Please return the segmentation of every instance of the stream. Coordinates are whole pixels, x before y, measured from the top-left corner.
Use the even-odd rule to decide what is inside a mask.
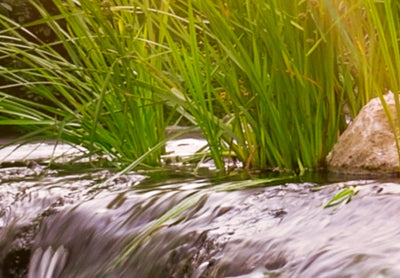
[[[115,173],[108,169],[89,169],[81,166],[71,169],[57,169],[46,166],[42,159],[54,152],[54,145],[45,144],[41,146],[28,145],[3,159],[3,166],[0,171],[0,277],[48,278],[65,277],[136,277],[140,278],[225,277],[259,278],[266,277],[400,277],[400,179],[396,177],[375,179],[370,177],[342,176],[326,173],[309,173],[302,177],[279,176],[275,174],[255,176],[257,182],[251,182],[248,175],[241,173],[221,178],[211,170],[185,171],[183,167],[171,167],[163,171],[141,171],[127,173],[105,184]],[[358,192],[351,200],[331,207],[324,207],[338,192],[349,187],[356,187]],[[64,154],[74,155],[81,150],[70,150],[63,145],[56,148]],[[172,148],[186,147],[194,142],[181,141]],[[24,163],[18,163],[23,155]]]

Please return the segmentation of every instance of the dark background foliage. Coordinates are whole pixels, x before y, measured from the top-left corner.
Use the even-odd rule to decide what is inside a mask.
[[[40,19],[41,17],[39,13],[31,3],[27,0],[2,0],[0,4],[0,14],[23,26]],[[33,26],[28,26],[27,30],[33,34],[33,36],[26,32],[21,33],[24,38],[34,43],[43,44],[50,44],[57,41],[57,36],[47,24],[36,24]],[[5,93],[26,99],[46,104],[51,104],[43,98],[27,90],[26,87],[20,86],[22,87],[17,87],[2,89]],[[5,57],[0,55],[0,65],[10,69],[17,69],[26,67],[24,62],[16,57]],[[51,0],[40,0],[40,2],[47,10],[52,15],[56,15],[59,13],[57,8]],[[20,128],[15,127],[1,126],[0,129],[0,134],[5,135],[9,133],[17,133],[21,132]],[[58,52],[62,54],[66,57],[66,52],[62,44],[54,44],[52,47]],[[8,80],[1,76],[0,77],[0,87],[9,84]],[[60,20],[59,24],[64,27],[66,22]],[[59,98],[62,97],[56,92],[53,93]]]

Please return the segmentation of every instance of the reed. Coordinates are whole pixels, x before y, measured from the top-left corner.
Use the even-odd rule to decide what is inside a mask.
[[[224,169],[226,157],[241,161],[244,167],[250,169],[286,169],[302,172],[306,169],[323,167],[325,157],[345,127],[345,112],[355,116],[364,104],[384,87],[397,92],[398,47],[396,43],[398,5],[393,2],[306,0],[293,1],[263,0],[253,1],[221,0],[183,1],[129,0],[95,1],[67,1],[53,0],[59,11],[58,15],[50,14],[37,2],[33,2],[42,18],[22,26],[4,16],[0,17],[1,30],[0,59],[16,59],[19,63],[19,67],[0,67],[0,74],[9,81],[0,87],[2,98],[2,116],[0,124],[14,124],[34,126],[47,134],[87,148],[93,153],[107,154],[124,165],[159,165],[165,139],[164,128],[177,113],[199,127],[208,142],[208,156],[213,159],[217,168]],[[40,41],[28,28],[46,23],[56,35],[57,40],[51,43]],[[47,100],[45,105],[10,95],[9,88],[21,86]],[[56,49],[61,45],[67,55],[62,55]],[[164,116],[165,106],[171,115]],[[377,68],[387,69],[387,75]]]
[[[146,157],[141,159],[142,164],[159,165],[162,148],[156,146],[164,140],[164,125],[163,104],[154,92],[159,88],[153,77],[141,61],[145,60],[154,67],[158,67],[159,61],[151,56],[162,50],[153,37],[151,26],[134,14],[134,11],[116,7],[112,8],[107,1],[100,5],[98,1],[63,1],[54,0],[60,15],[52,15],[38,2],[31,2],[41,15],[40,19],[23,26],[3,16],[0,17],[1,30],[0,51],[2,60],[13,59],[20,65],[16,67],[0,67],[0,74],[7,82],[0,87],[2,99],[1,106],[2,119],[1,124],[26,125],[35,127],[46,126],[43,136],[61,139],[87,148],[91,154],[106,154],[123,165],[136,160],[146,153]],[[57,38],[54,42],[48,43],[41,41],[39,37],[29,31],[29,27],[43,25],[48,25]],[[8,89],[13,87],[22,87],[48,103],[44,105],[13,96]],[[61,45],[64,53],[54,50]],[[121,7],[127,3],[120,2]]]
[[[159,26],[166,35],[172,56],[168,69],[169,74],[179,76],[184,81],[173,86],[180,93],[188,104],[185,108],[194,118],[208,140],[214,160],[218,161],[221,154],[229,154],[243,162],[245,168],[268,169],[276,168],[302,171],[306,168],[314,168],[321,165],[345,124],[342,109],[347,99],[354,99],[353,82],[349,75],[348,67],[339,63],[335,33],[330,31],[333,25],[333,21],[326,18],[327,11],[311,1],[209,1],[175,1],[180,8],[179,15],[170,16],[167,27]],[[351,107],[355,110],[360,109],[357,102]]]

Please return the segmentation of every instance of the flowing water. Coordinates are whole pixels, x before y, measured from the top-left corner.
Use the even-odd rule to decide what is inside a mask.
[[[287,178],[266,177],[257,184],[252,184],[243,174],[222,178],[212,172],[187,174],[182,167],[161,172],[132,172],[121,176],[109,183],[103,183],[114,174],[106,169],[52,169],[32,162],[25,165],[12,162],[17,158],[10,157],[0,170],[0,277],[48,278],[63,277],[163,277],[370,277],[400,277],[400,179],[394,178],[377,180],[357,177],[343,177],[326,174],[316,174],[299,178]],[[323,206],[344,188],[355,186],[359,191],[349,202],[326,208]]]

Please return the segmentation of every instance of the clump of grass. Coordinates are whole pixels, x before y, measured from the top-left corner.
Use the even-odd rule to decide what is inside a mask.
[[[171,117],[164,117],[165,106],[199,127],[208,142],[209,154],[218,168],[224,169],[226,156],[239,160],[249,169],[288,169],[298,171],[323,166],[325,157],[346,125],[344,108],[354,117],[366,102],[384,87],[397,92],[397,71],[398,65],[397,26],[395,21],[398,5],[391,2],[361,1],[277,1],[221,1],[150,1],[125,0],[95,1],[53,1],[61,13],[53,16],[35,1],[35,7],[41,13],[42,19],[21,26],[1,15],[0,59],[16,59],[20,67],[0,67],[1,75],[9,81],[0,87],[2,98],[2,124],[35,125],[35,135],[40,131],[57,138],[87,147],[92,153],[105,153],[127,165],[159,165],[164,142],[164,127]],[[10,95],[8,88],[22,86],[47,100],[45,105]],[[51,43],[44,42],[29,31],[29,27],[45,24],[56,34],[57,40]],[[55,48],[60,45],[67,55],[61,55]],[[387,69],[387,78],[385,71],[377,72],[378,67]]]
[[[354,99],[353,81],[349,76],[348,67],[339,63],[335,34],[330,31],[334,23],[326,18],[327,11],[312,1],[294,1],[290,2],[274,1],[177,1],[180,16],[170,16],[167,27],[158,27],[165,32],[172,56],[168,64],[168,72],[181,77],[182,82],[173,84],[175,90],[179,92],[185,101],[185,108],[193,117],[203,132],[210,145],[212,156],[218,166],[223,167],[222,154],[229,154],[240,160],[248,168],[268,169],[273,168],[302,170],[320,166],[344,126],[344,117],[341,109],[347,99]],[[351,108],[359,109],[356,102]]]
[[[6,17],[0,16],[1,31],[0,50],[1,60],[12,59],[19,63],[18,67],[0,67],[0,74],[7,82],[0,86],[2,119],[0,123],[4,125],[30,125],[36,131],[41,130],[43,136],[55,138],[86,147],[92,153],[107,154],[124,165],[142,157],[142,164],[160,165],[161,147],[154,148],[164,140],[164,125],[163,104],[155,93],[159,88],[151,73],[142,64],[142,59],[157,69],[159,62],[150,56],[166,50],[159,46],[153,36],[151,28],[136,9],[123,9],[125,3],[121,2],[119,8],[106,1],[101,4],[97,1],[63,1],[53,0],[59,11],[59,15],[50,15],[39,2],[31,2],[40,13],[42,18],[22,26]],[[39,37],[29,31],[29,27],[45,24],[56,34],[57,40],[50,43],[42,42]],[[45,100],[47,104],[41,104],[12,95],[8,89],[21,86]],[[64,53],[54,50],[60,45],[64,48]],[[146,158],[141,156],[147,152]]]

